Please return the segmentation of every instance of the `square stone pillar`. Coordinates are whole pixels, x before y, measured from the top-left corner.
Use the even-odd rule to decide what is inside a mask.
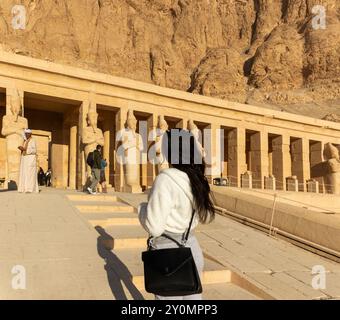
[[[298,192],[299,190],[299,182],[297,178],[297,176],[290,176],[292,177],[288,177],[286,180],[287,187],[287,191],[291,191]]]
[[[248,171],[241,175],[241,187],[243,188],[247,188],[252,189],[253,187],[253,181],[252,172],[250,171]]]
[[[189,118],[183,118],[182,120],[177,123],[176,128],[181,129],[187,129]]]
[[[227,128],[223,128],[223,131],[220,133],[223,134],[223,147],[221,151],[221,153],[223,156],[222,171],[222,175],[224,178],[228,177],[228,132]]]
[[[291,147],[292,171],[292,175],[296,175],[300,183],[299,186],[299,191],[306,191],[306,182],[310,177],[310,171],[309,148],[309,140],[305,138],[301,138],[293,141],[292,140]]]
[[[86,183],[86,164],[84,147],[82,143],[82,134],[83,130],[87,125],[87,116],[89,108],[90,102],[87,100],[82,102],[79,108],[78,130],[78,159],[77,180],[77,189],[83,191],[84,188]]]
[[[279,136],[272,139],[272,171],[273,175],[276,179],[276,185],[278,190],[286,190],[286,178],[291,175],[291,168],[290,145],[290,138],[287,134],[283,136]]]
[[[106,159],[107,165],[105,168],[105,175],[107,182],[107,187],[111,187],[110,183],[109,185],[110,175],[110,150],[111,146],[110,131],[109,129],[104,129],[103,136],[104,134],[104,142],[103,155],[103,159]]]
[[[68,155],[69,154],[68,164],[67,187],[74,190],[77,188],[77,174],[78,140],[78,121],[79,113],[78,115],[79,110],[72,110],[64,115],[64,135],[65,143],[69,142],[68,143],[69,147]]]
[[[274,176],[270,175],[270,176],[264,178],[265,189],[270,190],[274,190],[275,192],[276,188],[276,180]]]
[[[115,140],[114,163],[114,186],[116,191],[123,192],[124,188],[124,171],[123,164],[119,163],[117,160],[117,152],[118,148],[121,144],[121,141],[117,141],[117,133],[121,130],[125,128],[125,124],[127,119],[128,108],[126,107],[121,107],[115,116],[115,132],[116,136]]]
[[[104,140],[103,155],[103,159],[106,159],[107,165],[105,169],[106,184],[108,188],[113,186],[110,184],[111,178],[111,167],[112,169],[111,161],[113,157],[113,150],[115,145],[114,142],[114,137],[112,127],[113,129],[114,125],[115,120],[113,116],[111,119],[108,112],[103,122],[103,132]]]
[[[10,190],[17,190],[19,182],[20,167],[21,157],[21,153],[18,149],[18,146],[22,146],[24,141],[23,137],[23,133],[24,129],[28,128],[28,123],[26,118],[24,118],[24,92],[14,87],[6,88],[6,115],[2,119],[2,132],[6,139],[6,174],[5,172],[6,177],[5,188],[8,188]],[[18,119],[14,119],[14,116],[11,110],[13,100],[15,104],[20,101],[21,108]]]
[[[316,166],[321,164],[324,160],[323,155],[324,143],[320,141],[316,141],[316,142],[310,144],[310,160],[311,174],[311,178],[315,179],[319,184],[319,192],[321,193],[325,193],[325,188],[323,179],[322,174],[317,168]]]
[[[250,171],[252,172],[253,182],[253,187],[263,189],[264,187],[264,176],[268,176],[269,172],[268,173],[269,168],[268,157],[268,132],[257,132],[257,133],[250,135],[251,160],[251,164]]]
[[[51,156],[52,178],[52,186],[56,188],[66,189],[68,184],[68,176],[69,170],[68,166],[69,158],[69,150],[67,145],[61,144],[52,144],[51,151]]]
[[[222,158],[222,154],[223,154],[221,149],[223,145],[221,139],[222,138],[221,131],[221,127],[216,124],[211,124],[203,130],[203,136],[205,156],[206,166],[206,175],[208,179],[209,183],[213,184],[213,179],[217,177],[221,177],[222,167],[221,169],[223,159]]]
[[[245,150],[246,136],[246,132],[245,128],[240,127],[232,129],[228,133],[228,176],[230,183],[231,187],[241,187],[241,174],[247,171],[246,157]]]
[[[150,162],[147,154],[147,165],[146,163],[147,169],[147,188],[153,187],[152,186],[156,176],[156,167],[152,162],[151,160]],[[148,137],[152,131],[156,129],[157,129],[158,118],[158,114],[154,113],[149,117],[148,118],[147,122],[148,128]],[[154,142],[147,139],[148,140],[143,143],[147,143],[145,146],[147,152]]]
[[[22,104],[21,116],[24,117],[24,91],[22,90],[20,90],[14,87],[10,87],[12,88],[6,88],[6,115],[10,115],[12,114],[11,109],[11,103],[10,105],[11,97],[13,97],[20,96],[21,106]]]
[[[319,193],[319,182],[314,179],[311,179],[307,181],[307,192],[318,193]]]
[[[77,167],[77,140],[78,128],[76,124],[72,124],[70,127],[70,141],[69,162],[70,160],[69,167],[69,188],[72,189],[76,189],[76,185]]]

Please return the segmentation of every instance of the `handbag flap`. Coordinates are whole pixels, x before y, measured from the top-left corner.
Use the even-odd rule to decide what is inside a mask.
[[[144,263],[149,264],[147,265],[156,271],[154,272],[158,272],[166,276],[171,276],[183,267],[187,263],[193,259],[192,254],[190,248],[171,248],[169,249],[163,249],[153,250],[147,251],[142,253],[142,259]]]

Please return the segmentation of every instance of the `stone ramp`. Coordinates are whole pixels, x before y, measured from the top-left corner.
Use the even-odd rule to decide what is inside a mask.
[[[144,284],[143,267],[141,258],[141,254],[146,248],[147,234],[139,224],[138,218],[136,212],[136,206],[144,197],[139,197],[137,202],[135,197],[129,195],[127,200],[121,201],[118,193],[111,203],[107,197],[99,195],[84,195],[77,197],[74,196],[68,197],[80,212],[84,218],[87,216],[89,224],[95,227],[99,235],[98,244],[101,248],[102,254],[108,260],[108,267],[115,271],[121,279],[125,279],[124,290],[124,295],[117,298],[126,299],[154,299],[153,295],[146,293],[144,289]],[[206,257],[205,262],[205,268],[201,280],[204,287],[204,299],[214,299],[217,297],[221,299],[228,299],[233,297],[239,299],[259,299],[258,297],[234,284],[231,283],[231,271],[217,261]],[[108,213],[107,207],[116,208],[124,208],[123,213],[118,209]],[[134,205],[128,205],[131,201]],[[129,211],[126,206],[131,207]],[[101,205],[98,203],[103,200]]]
[[[326,209],[321,208],[323,204],[321,200],[333,202],[335,206],[339,206],[340,197],[335,195],[326,195],[303,193],[296,193],[299,201],[293,200],[293,196],[289,191],[286,195],[280,191],[275,198],[272,193],[259,190],[246,190],[235,188],[212,186],[216,205],[221,213],[229,216],[240,222],[256,227],[261,230],[268,231],[271,227],[277,236],[318,254],[340,263],[340,214]],[[316,205],[318,199],[320,203],[317,208]],[[311,201],[313,197],[317,200]]]
[[[259,294],[277,299],[307,300],[312,299],[340,299],[340,264],[295,246],[290,243],[280,239],[269,236],[262,232],[225,217],[217,215],[214,224],[199,226],[197,232],[201,245],[207,256],[213,257],[232,271],[232,282],[244,287],[255,293],[259,289]],[[312,271],[315,266],[322,266],[325,271],[326,287],[318,289],[312,287],[313,276]]]
[[[100,234],[93,226],[104,224],[106,220],[130,216],[136,220],[136,208],[140,202],[146,200],[146,195],[114,194],[93,197],[82,193],[52,189],[43,189],[42,193],[37,195],[24,195],[13,192],[0,192],[0,299],[153,299],[153,296],[145,292],[142,287],[142,270],[140,254],[145,248],[146,234],[139,225],[125,225],[108,223],[103,229],[105,233]],[[213,224],[199,226],[196,230],[196,234],[203,249],[206,260],[206,273],[210,278],[204,278],[204,299],[211,299],[333,299],[340,299],[340,264],[306,251],[282,240],[270,237],[264,233],[225,217],[217,215]],[[135,208],[134,212],[79,212],[74,205],[114,205],[114,202],[123,202]],[[326,273],[326,287],[318,290],[312,288],[312,268],[317,265],[324,266]],[[24,266],[26,273],[26,290],[13,290],[11,284],[14,277],[15,266]]]
[[[97,244],[97,233],[65,199],[63,192],[43,190],[41,194],[19,194],[15,192],[0,192],[0,299],[84,299],[115,299],[108,283],[104,260],[98,255]],[[12,271],[14,266],[22,266],[26,276],[26,289],[16,290],[12,289],[12,281],[15,275]]]
[[[195,232],[206,257],[212,259],[225,266],[231,273],[231,283],[243,288],[255,295],[264,299],[340,299],[340,264],[314,253],[305,250],[279,238],[276,238],[258,230],[226,217],[217,214],[214,222],[207,225],[199,225]],[[313,276],[312,271],[315,266],[320,266],[324,267],[326,279],[326,287],[318,289],[312,287]],[[139,195],[138,202],[132,195],[120,194],[121,199],[136,207],[140,201],[146,201],[146,196]],[[243,210],[253,211],[254,207],[251,203]],[[229,299],[227,295],[224,299]]]

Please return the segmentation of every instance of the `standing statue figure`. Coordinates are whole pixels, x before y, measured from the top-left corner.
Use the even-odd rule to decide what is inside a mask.
[[[192,133],[195,138],[202,156],[204,158],[206,155],[205,151],[200,141],[201,141],[201,132],[197,126],[194,122],[193,120],[189,120],[188,123],[188,130]]]
[[[162,148],[163,141],[164,135],[168,129],[168,125],[164,117],[165,116],[160,115],[158,121],[156,137],[155,145],[157,162],[156,167],[156,174],[158,175],[161,171],[162,170],[168,168],[169,166],[168,162],[166,161],[166,157],[163,155]]]
[[[132,110],[129,110],[125,130],[123,130],[121,137],[122,144],[121,146],[123,151],[124,151],[122,159],[124,166],[124,191],[133,193],[142,192],[140,182],[141,151],[144,149],[143,141],[141,135],[136,132],[137,124],[137,120],[134,115]]]
[[[6,115],[3,117],[2,130],[1,134],[6,137],[7,163],[7,173],[8,189],[12,190],[16,190],[18,187],[21,153],[19,149],[18,151],[18,146],[22,146],[24,139],[24,130],[28,127],[28,123],[27,119],[21,116],[22,106],[22,102],[19,93],[9,96],[10,101],[10,110],[12,114]]]
[[[326,162],[327,173],[324,177],[327,192],[330,193],[340,195],[340,162],[339,151],[334,145],[330,143],[326,143],[324,147],[324,155]]]
[[[85,155],[85,160],[86,160],[90,152],[92,152],[96,149],[97,145],[99,145],[103,146],[104,144],[104,136],[102,130],[97,127],[98,115],[96,111],[89,110],[87,117],[87,122],[88,126],[87,127],[83,129],[82,138],[82,143],[86,146],[84,147]],[[90,166],[86,165],[87,166],[87,170],[86,170],[88,179],[90,176],[91,178],[91,170]]]

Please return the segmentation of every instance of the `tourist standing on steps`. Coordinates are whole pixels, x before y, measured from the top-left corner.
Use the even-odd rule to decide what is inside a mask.
[[[87,189],[90,194],[96,194],[96,192],[97,186],[100,180],[100,177],[102,165],[102,157],[101,153],[102,147],[101,145],[97,145],[96,150],[94,150],[92,154],[93,160],[91,168],[92,182],[90,186]]]
[[[155,249],[176,248],[177,244],[173,241],[163,236],[164,234],[180,243],[182,240],[190,222],[193,210],[196,212],[193,221],[189,238],[186,244],[186,246],[191,248],[197,269],[199,273],[203,272],[204,261],[202,251],[193,231],[199,222],[204,223],[212,221],[215,215],[214,206],[211,199],[210,189],[208,181],[204,174],[205,172],[205,165],[202,155],[193,135],[189,132],[185,130],[178,131],[178,129],[167,131],[162,143],[162,152],[169,164],[169,168],[162,170],[155,180],[148,198],[148,203],[142,203],[138,209],[140,222],[144,228],[152,237],[152,247]],[[201,294],[193,294],[195,295],[168,297],[156,296],[156,300],[198,300],[202,299]],[[178,150],[171,150],[172,145],[171,140],[176,138],[179,143],[177,144]],[[182,145],[187,148],[182,150]],[[190,141],[190,143],[184,143],[184,141]]]
[[[37,155],[36,157],[37,152],[36,141],[32,137],[32,132],[29,128],[24,130],[25,140],[23,145],[18,147],[21,152],[20,173],[19,177],[19,181],[18,192],[23,193],[39,193],[38,179],[37,172]]]

